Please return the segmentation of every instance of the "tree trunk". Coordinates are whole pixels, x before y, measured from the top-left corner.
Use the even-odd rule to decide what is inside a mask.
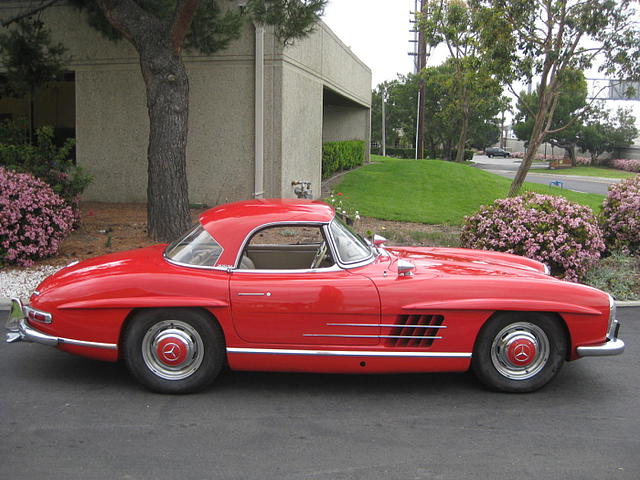
[[[565,147],[566,154],[569,156],[571,163],[572,167],[576,167],[577,165],[577,161],[575,149],[575,145],[571,144]]]
[[[158,52],[150,58],[141,54],[141,65],[147,89],[147,104],[149,119],[148,170],[147,204],[149,236],[160,241],[169,241],[185,231],[190,225],[190,221],[186,164],[186,154],[188,127],[189,85],[185,67],[180,57],[167,52]]]
[[[466,145],[468,129],[469,119],[468,112],[468,108],[465,107],[463,111],[462,125],[457,144],[456,156],[455,161],[461,164],[464,160],[464,154]]]
[[[538,149],[545,139],[547,123],[549,123],[549,119],[553,117],[555,110],[555,105],[552,106],[553,103],[555,83],[544,88],[540,87],[538,110],[536,114],[533,128],[531,134],[526,153],[511,185],[508,195],[510,197],[517,196],[537,153]]]
[[[169,241],[189,228],[190,221],[186,167],[186,152],[188,128],[189,84],[185,67],[181,57],[181,46],[198,4],[198,0],[178,0],[172,22],[164,23],[144,10],[134,0],[98,0],[98,4],[110,23],[132,43],[139,55],[142,73],[146,87],[149,124],[147,207],[149,236],[158,241]]]
[[[536,116],[533,130],[532,131],[531,137],[528,143],[526,152],[521,164],[511,185],[508,195],[510,197],[517,196],[537,153],[539,146],[543,143],[544,137],[544,129],[545,111],[541,107]]]

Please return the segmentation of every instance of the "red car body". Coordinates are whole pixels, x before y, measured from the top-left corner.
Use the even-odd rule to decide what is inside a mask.
[[[545,273],[545,265],[530,259],[503,253],[462,249],[370,246],[344,244],[348,234],[336,223],[334,210],[324,203],[298,200],[259,200],[218,206],[200,215],[198,235],[215,239],[210,249],[217,257],[212,264],[188,265],[168,257],[166,244],[108,255],[68,266],[41,282],[26,308],[15,300],[8,341],[29,340],[56,346],[67,352],[106,361],[126,360],[136,377],[153,390],[172,392],[201,390],[219,373],[219,364],[196,382],[194,372],[209,362],[225,363],[233,370],[344,373],[466,371],[473,365],[481,380],[491,388],[507,391],[530,391],[541,387],[556,374],[561,364],[548,365],[555,356],[570,361],[586,355],[609,355],[623,352],[611,296],[595,288],[554,279]],[[318,231],[319,243],[282,245],[260,244],[252,255],[251,240],[276,227]],[[270,247],[278,259],[316,252],[309,268],[242,268],[245,256],[268,258]],[[341,262],[342,248],[358,253],[357,261]],[[217,337],[210,341],[199,322],[210,322]],[[140,348],[146,349],[134,366],[128,356],[137,356]],[[211,361],[207,350],[223,350]],[[176,247],[181,255],[195,243]],[[526,367],[533,366],[542,373],[531,376]],[[316,262],[323,247],[326,252],[321,264]],[[191,321],[194,312],[204,320]]]

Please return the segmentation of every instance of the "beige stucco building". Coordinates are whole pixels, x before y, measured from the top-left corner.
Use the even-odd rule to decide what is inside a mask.
[[[210,205],[255,197],[293,197],[292,181],[310,181],[316,198],[320,192],[322,142],[358,139],[370,142],[371,71],[321,22],[313,34],[291,46],[283,47],[268,28],[262,37],[260,28],[247,25],[241,38],[213,57],[186,51],[184,57],[190,80],[190,109],[187,157],[190,202]],[[42,18],[56,41],[60,41],[70,50],[69,74],[64,82],[56,82],[38,96],[34,117],[36,125],[49,124],[75,132],[77,163],[96,178],[84,194],[85,200],[136,202],[146,202],[148,120],[144,85],[136,52],[127,41],[111,42],[89,26],[80,12],[64,5],[45,10]],[[27,102],[2,98],[0,102],[0,117],[9,118],[28,114]],[[19,1],[0,6],[0,18],[8,18]]]

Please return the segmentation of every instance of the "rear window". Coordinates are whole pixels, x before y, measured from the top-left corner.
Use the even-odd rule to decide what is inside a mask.
[[[165,251],[165,257],[172,262],[181,265],[200,267],[214,267],[223,250],[213,237],[199,224],[198,224],[184,236],[170,244]]]

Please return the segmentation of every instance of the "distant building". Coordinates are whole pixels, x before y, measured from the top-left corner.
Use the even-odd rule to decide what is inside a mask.
[[[183,54],[190,81],[189,137],[187,153],[190,202],[210,205],[254,197],[293,197],[292,181],[310,181],[316,197],[320,192],[322,143],[329,141],[360,139],[368,146],[370,138],[371,71],[321,22],[314,33],[291,46],[283,47],[268,28],[264,35],[263,77],[256,59],[256,48],[260,46],[260,35],[253,26],[247,26],[241,38],[216,55],[207,56],[192,52]],[[81,12],[64,5],[50,8],[43,12],[42,19],[52,32],[54,41],[61,41],[67,47],[72,58],[64,81],[54,83],[37,96],[34,117],[36,125],[53,124],[59,133],[77,137],[77,163],[96,177],[84,195],[85,200],[131,202],[146,202],[148,122],[145,89],[136,52],[127,41],[111,42],[89,26]],[[0,100],[0,118],[15,118],[28,115],[27,101],[5,98]],[[10,17],[22,2],[2,2],[0,18]],[[256,122],[256,111],[263,109],[263,122]],[[260,77],[265,82],[260,89]]]

